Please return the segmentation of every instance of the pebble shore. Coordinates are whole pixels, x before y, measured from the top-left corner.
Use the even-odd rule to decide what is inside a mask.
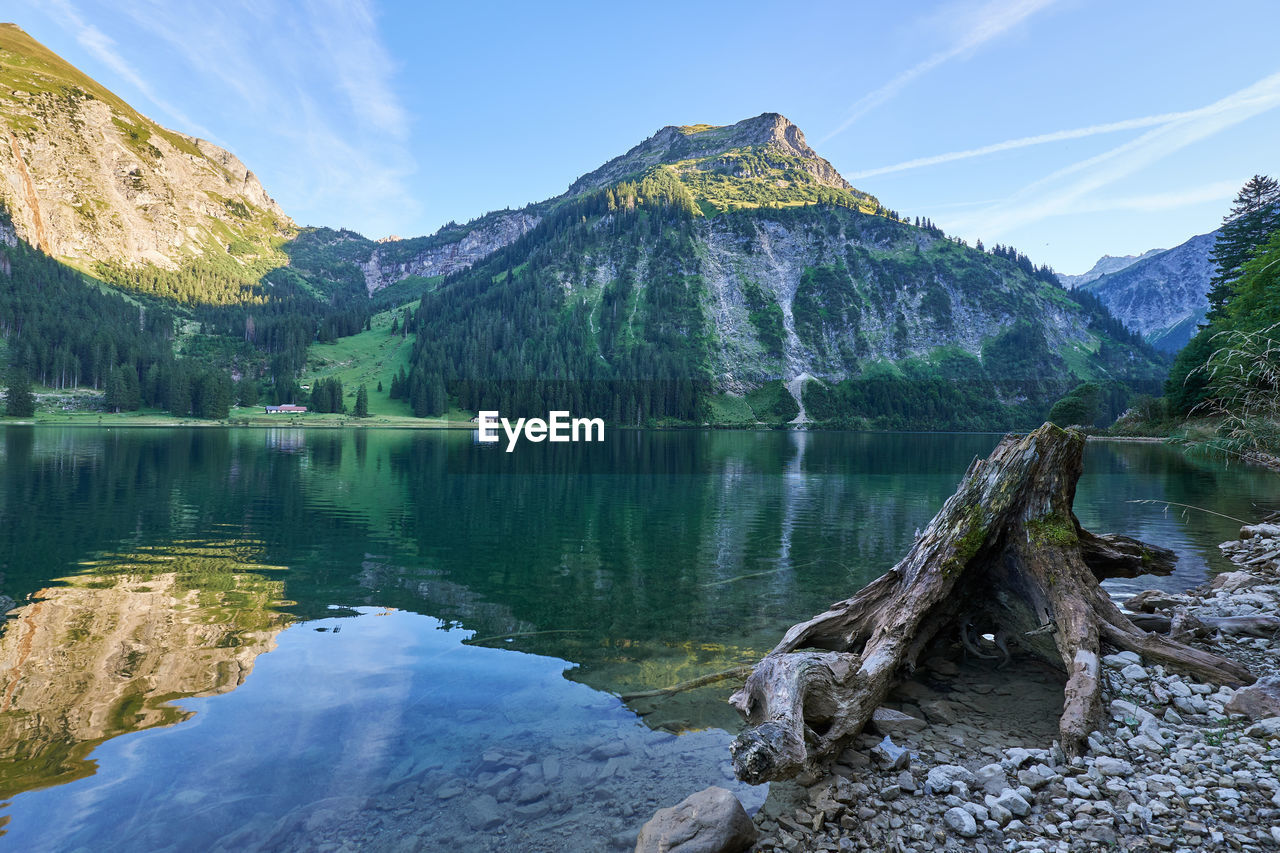
[[[939,659],[927,660],[916,678],[899,687],[859,740],[842,754],[830,773],[775,785],[767,802],[754,818],[760,833],[756,851],[1101,851],[1280,851],[1280,672],[1280,638],[1269,636],[1218,636],[1188,641],[1247,665],[1261,683],[1239,690],[1200,683],[1125,652],[1104,657],[1104,723],[1090,738],[1086,756],[1067,760],[1054,740],[1062,689],[1050,674],[1031,668],[997,673],[991,667]],[[1181,609],[1196,617],[1280,615],[1280,516],[1242,529],[1241,538],[1220,547],[1239,568],[1185,594],[1165,596],[1168,616]]]

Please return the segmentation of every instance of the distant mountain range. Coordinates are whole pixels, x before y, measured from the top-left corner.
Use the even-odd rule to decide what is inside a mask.
[[[1208,307],[1207,295],[1214,266],[1209,257],[1218,235],[1216,231],[1193,237],[1175,248],[1148,252],[1120,268],[1081,282],[1077,285],[1096,295],[1114,315],[1158,349],[1172,353],[1185,346],[1205,318]],[[1104,258],[1094,269],[1098,269],[1106,260],[1121,260]]]
[[[1077,275],[1058,274],[1057,278],[1069,290],[1091,282],[1104,275],[1120,271],[1135,263],[1160,253],[1164,249],[1152,249],[1140,255],[1113,256],[1109,255],[1102,256],[1087,272]]]
[[[425,237],[375,242],[351,231],[298,228],[229,151],[158,126],[12,25],[0,26],[0,131],[0,226],[14,253],[29,245],[95,277],[84,284],[120,294],[145,310],[144,330],[177,355],[210,358],[279,399],[288,395],[309,343],[364,333],[370,314],[393,308],[418,337],[406,378],[396,386],[418,414],[436,413],[444,403],[534,414],[554,403],[627,423],[780,423],[794,420],[854,426],[991,428],[1037,423],[1052,402],[1081,380],[1155,384],[1165,370],[1160,358],[1091,299],[1063,289],[1053,275],[1010,248],[986,253],[950,238],[926,221],[911,224],[847,181],[808,145],[800,128],[775,112],[727,125],[669,126],[573,182],[563,195],[516,210],[496,211]],[[59,332],[52,316],[43,334],[71,337],[23,345],[42,382],[55,372],[71,383],[87,361],[101,374],[104,359],[134,370],[146,403],[148,375],[168,371],[162,355],[130,356],[137,346],[105,348],[83,329]],[[8,298],[22,311],[37,310],[19,289],[38,277],[34,256],[14,254],[25,273]]]

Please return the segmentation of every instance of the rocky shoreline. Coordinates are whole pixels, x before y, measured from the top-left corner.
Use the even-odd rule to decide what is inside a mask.
[[[1169,616],[1184,640],[1246,664],[1260,682],[1237,690],[1200,683],[1125,652],[1104,657],[1104,721],[1083,757],[1067,760],[1053,739],[1062,705],[1061,684],[1050,672],[1015,663],[998,672],[985,661],[928,659],[912,680],[900,685],[869,727],[826,774],[773,785],[769,799],[753,818],[758,835],[748,848],[754,851],[1092,851],[1280,850],[1280,640],[1266,618],[1238,636],[1208,631],[1205,624],[1224,617],[1272,617],[1280,614],[1280,516],[1279,512],[1220,547],[1239,568],[1186,593],[1130,599],[1152,614]],[[743,850],[742,841],[718,848],[709,833],[699,833],[663,850]],[[642,835],[636,851],[658,849],[653,831]]]

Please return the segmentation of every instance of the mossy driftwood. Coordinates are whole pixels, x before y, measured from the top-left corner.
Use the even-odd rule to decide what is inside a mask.
[[[1254,681],[1247,669],[1231,661],[1138,629],[1099,586],[1103,578],[1168,573],[1175,559],[1172,552],[1122,536],[1095,536],[1081,527],[1072,510],[1085,444],[1084,435],[1047,424],[1027,435],[1005,437],[987,459],[973,461],[961,483],[901,562],[852,598],[833,605],[828,611],[791,628],[730,699],[749,724],[731,746],[735,772],[751,783],[787,778],[839,751],[862,728],[896,682],[910,672],[925,649],[960,638],[971,652],[982,654],[983,635],[995,638],[986,649],[1033,655],[1065,672],[1064,706],[1060,722],[1061,744],[1068,755],[1077,755],[1101,717],[1100,658],[1103,643],[1215,683],[1240,684]]]

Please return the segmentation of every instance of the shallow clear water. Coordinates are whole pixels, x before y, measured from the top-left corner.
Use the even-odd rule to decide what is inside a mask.
[[[855,591],[894,563],[947,497],[972,458],[990,452],[998,436],[751,432],[613,433],[604,446],[522,445],[513,454],[473,443],[469,432],[8,428],[0,433],[0,589],[19,604],[0,637],[0,817],[6,822],[0,846],[29,850],[321,849],[346,842],[373,849],[539,850],[622,848],[652,812],[712,783],[733,787],[749,806],[766,794],[731,782],[726,747],[738,725],[722,685],[663,700],[618,698],[755,660],[792,624]],[[1174,577],[1123,581],[1124,588],[1187,587],[1223,565],[1215,545],[1237,532],[1234,520],[1132,500],[1179,502],[1246,519],[1280,504],[1275,474],[1187,458],[1176,450],[1147,444],[1090,444],[1075,510],[1086,528],[1125,533],[1176,549],[1182,559]]]

